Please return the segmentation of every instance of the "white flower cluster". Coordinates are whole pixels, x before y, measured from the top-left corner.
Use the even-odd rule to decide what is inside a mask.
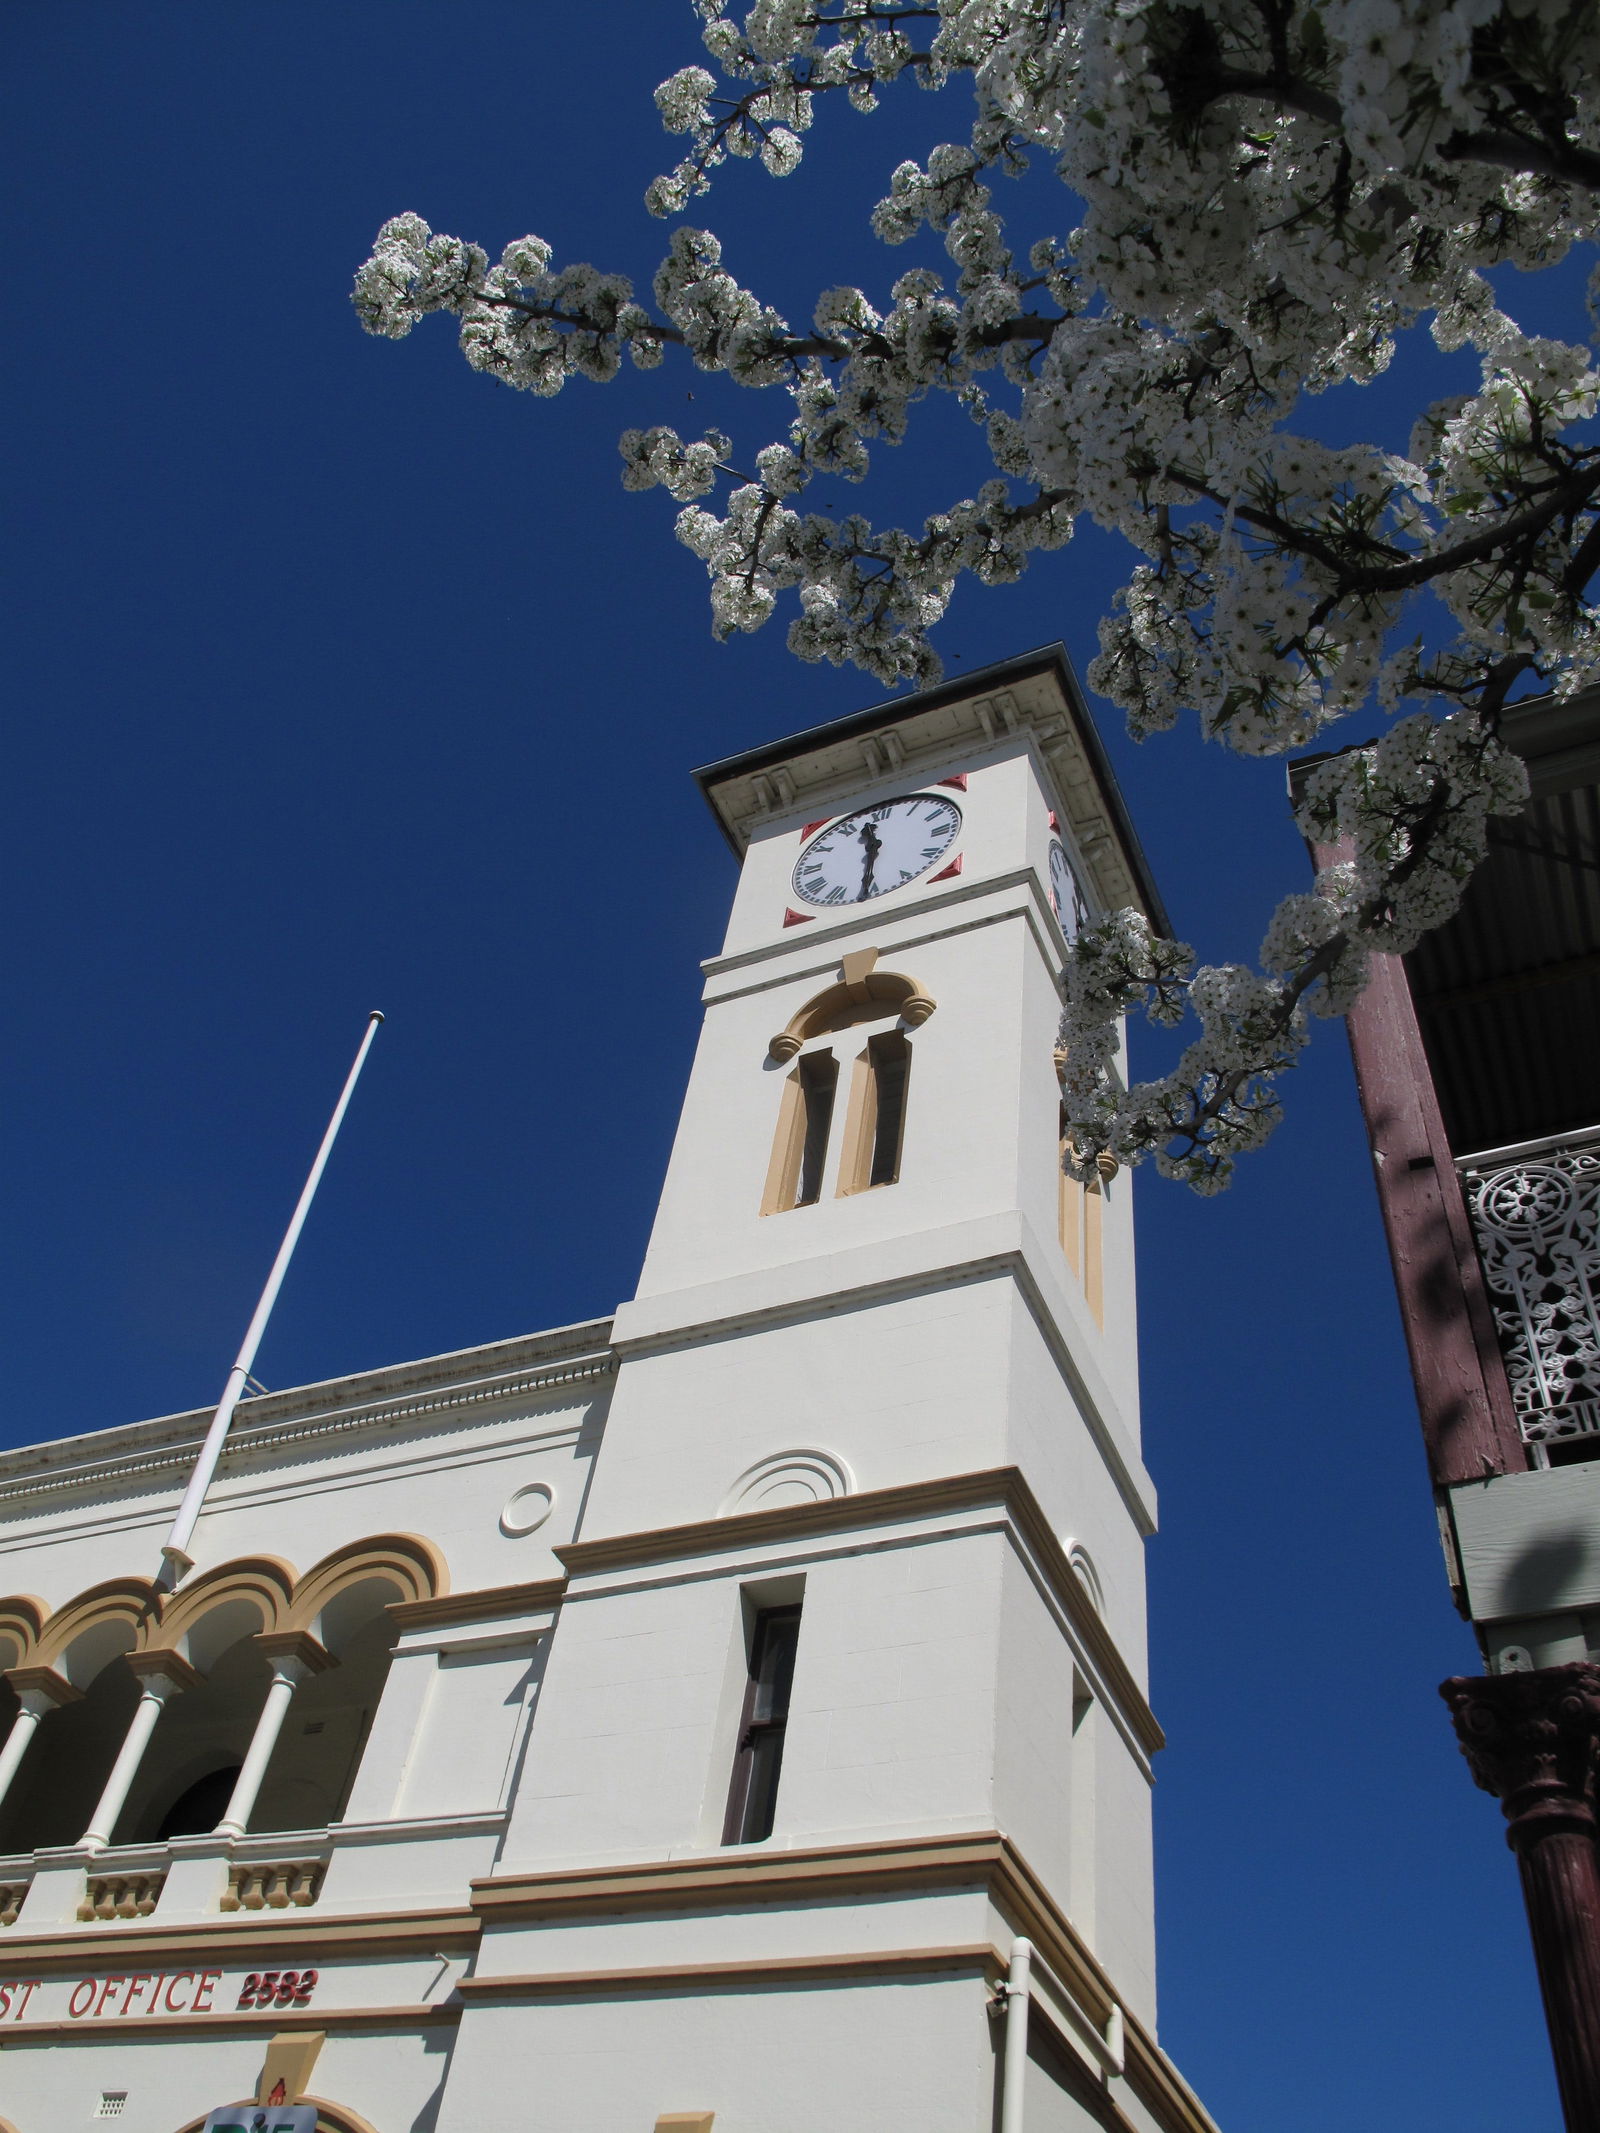
[[[710,232],[679,227],[644,308],[623,278],[581,265],[558,270],[537,238],[488,255],[407,215],[385,225],[354,294],[367,329],[397,339],[431,310],[455,313],[470,363],[540,395],[684,348],[699,368],[788,396],[782,437],[753,451],[656,427],[623,438],[625,485],[666,488],[681,506],[677,534],[707,566],[715,632],[757,629],[793,596],[789,643],[803,658],[853,662],[889,684],[938,676],[929,636],[961,575],[1005,583],[1088,514],[1138,551],[1088,676],[1146,734],[1193,712],[1208,735],[1250,755],[1302,747],[1358,707],[1436,706],[1312,777],[1302,813],[1354,856],[1279,910],[1262,950],[1263,971],[1188,969],[1170,943],[1085,934],[1069,1009],[1069,1098],[1084,1153],[1148,1154],[1208,1190],[1277,1117],[1272,1077],[1295,1055],[1309,1013],[1341,1012],[1359,988],[1370,951],[1408,943],[1449,912],[1483,845],[1485,814],[1516,803],[1516,774],[1491,737],[1509,690],[1599,681],[1600,373],[1589,345],[1527,335],[1501,307],[1509,267],[1532,271],[1595,239],[1600,205],[1600,6],[1575,0],[919,0],[758,0],[742,14],[699,0],[706,58],[660,85],[656,105],[686,153],[647,196],[653,212],[677,215],[730,155],[792,173],[821,95],[868,112],[897,81],[935,90],[964,75],[975,99],[969,134],[895,170],[873,226],[891,246],[935,235],[952,263],[949,281],[919,263],[876,302],[857,287],[827,289],[799,333],[729,272]],[[912,532],[799,508],[814,478],[867,479],[875,446],[909,444],[920,400],[950,392],[983,428],[996,476]],[[1422,411],[1407,454],[1314,442],[1289,428],[1303,395],[1372,380],[1419,322],[1442,349],[1477,351],[1479,390]],[[1202,1032],[1170,1077],[1131,1092],[1116,1083],[1114,1024],[1142,997],[1164,1017],[1194,1010]],[[1043,154],[1064,185],[1075,225],[1014,249],[994,189]]]
[[[1377,743],[1330,758],[1308,774],[1296,816],[1305,835],[1326,846],[1349,844],[1351,855],[1325,893],[1336,894],[1342,924],[1369,949],[1403,954],[1455,910],[1466,883],[1485,854],[1489,816],[1517,812],[1528,792],[1526,767],[1471,712],[1458,712],[1437,721],[1419,713],[1397,722]]]

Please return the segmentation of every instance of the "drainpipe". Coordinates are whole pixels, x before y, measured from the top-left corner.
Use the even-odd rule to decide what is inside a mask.
[[[1035,1951],[1029,1939],[1019,1937],[1012,1945],[1007,1977],[989,2005],[997,2017],[1003,2007],[1006,2026],[1004,2038],[1000,2133],[1022,2133],[1032,1966]],[[1083,2035],[1106,2080],[1125,2074],[1125,2019],[1120,2003],[1112,2001],[1103,2030],[1097,2030],[1080,2008],[1076,2010],[1083,2025]]]
[[[1030,1973],[1034,1947],[1028,1938],[1018,1938],[1012,1944],[1005,1988],[1005,2030],[1003,2052],[1003,2076],[1000,2133],[1023,2133],[1024,2092],[1028,2052],[1028,2029],[1030,1998]]]

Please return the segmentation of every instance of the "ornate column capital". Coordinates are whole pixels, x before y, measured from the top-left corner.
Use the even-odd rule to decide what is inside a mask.
[[[157,1648],[129,1652],[123,1655],[125,1663],[139,1682],[143,1692],[163,1699],[201,1685],[205,1677],[175,1649]]]
[[[275,1672],[298,1683],[311,1676],[338,1665],[337,1659],[306,1630],[289,1629],[257,1633],[253,1640],[256,1647],[268,1660]]]
[[[9,1682],[25,1709],[33,1709],[41,1716],[46,1709],[62,1706],[80,1700],[84,1693],[51,1666],[34,1664],[6,1669],[4,1678]]]
[[[1600,1763],[1600,1664],[1587,1661],[1498,1676],[1455,1677],[1441,1684],[1440,1692],[1449,1707],[1457,1737],[1477,1785],[1499,1798],[1508,1822],[1507,1840],[1519,1855],[1557,1833],[1596,1836],[1596,1781]]]

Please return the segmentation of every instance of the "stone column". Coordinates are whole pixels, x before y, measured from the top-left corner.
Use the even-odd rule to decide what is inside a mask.
[[[298,1685],[311,1676],[336,1662],[317,1641],[301,1631],[263,1633],[254,1640],[272,1664],[272,1674],[257,1724],[222,1820],[216,1826],[215,1835],[244,1836],[274,1747]]]
[[[1492,1677],[1457,1677],[1440,1685],[1476,1783],[1499,1798],[1507,1821],[1507,1841],[1517,1856],[1567,2132],[1600,2133],[1600,1852],[1597,1848],[1596,1772],[1600,1754],[1600,1665],[1588,1661]]]
[[[0,1752],[0,1802],[4,1801],[41,1719],[53,1709],[79,1699],[81,1692],[51,1667],[33,1666],[9,1670],[6,1676],[17,1696],[20,1708]]]
[[[174,1651],[126,1653],[125,1662],[141,1681],[142,1692],[122,1745],[89,1826],[79,1841],[82,1848],[97,1852],[107,1847],[164,1705],[171,1696],[199,1682],[201,1675]]]

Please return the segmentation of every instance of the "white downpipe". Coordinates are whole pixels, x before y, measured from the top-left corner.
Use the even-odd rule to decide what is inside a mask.
[[[28,1688],[17,1692],[20,1706],[0,1754],[0,1804],[4,1801],[40,1721],[50,1710],[57,1707],[56,1699],[40,1688]]]
[[[242,1397],[261,1340],[362,1067],[383,1015],[374,1010],[292,1217],[210,1425],[162,1553],[178,1580],[194,1566],[188,1546],[220,1457],[238,1401]]]
[[[122,1746],[89,1825],[79,1842],[81,1848],[97,1851],[106,1848],[167,1698],[180,1686],[174,1679],[158,1673],[143,1677],[142,1691]]]
[[[215,1834],[238,1837],[244,1835],[273,1751],[296,1690],[309,1671],[301,1660],[286,1656],[274,1661],[272,1678],[252,1738],[222,1820],[216,1825]]]
[[[1032,1942],[1020,1937],[1012,1943],[1006,1986],[1005,2024],[1000,2133],[1023,2133],[1025,2081],[1028,2055],[1028,2028],[1030,1997],[1030,1975],[1033,1952]]]
[[[1120,2076],[1125,2072],[1125,2025],[1121,2004],[1113,2002],[1105,2025],[1103,2062],[1108,2073]]]
[[[1022,2133],[1024,2088],[1027,2062],[1028,2021],[1035,1950],[1029,1940],[1021,1937],[1012,1944],[1007,1978],[997,1997],[1004,2001],[1005,2023],[1000,2133]],[[1062,1989],[1059,1980],[1052,1978],[1052,1983],[1081,2026],[1081,2033],[1106,2078],[1125,2074],[1125,2018],[1120,2002],[1112,2001],[1102,2030],[1096,2028],[1084,2010]]]

